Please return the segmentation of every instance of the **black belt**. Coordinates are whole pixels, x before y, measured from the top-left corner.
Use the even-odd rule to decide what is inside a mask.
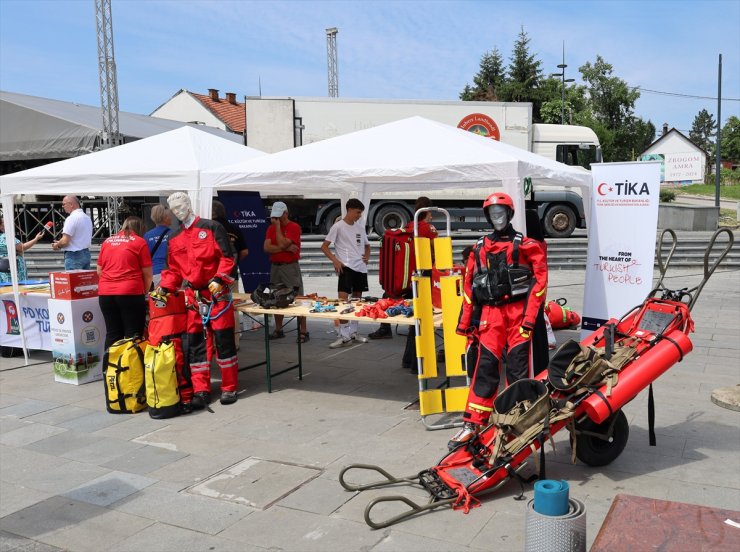
[[[294,264],[298,262],[299,261],[294,261],[290,262],[273,262],[272,265],[277,266],[281,266]]]
[[[70,251],[66,250],[64,252],[65,254],[68,253],[80,252],[89,251],[89,248],[85,248],[83,249],[74,251]]]

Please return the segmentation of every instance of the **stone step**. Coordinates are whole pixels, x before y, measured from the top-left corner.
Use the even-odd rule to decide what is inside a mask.
[[[551,270],[583,269],[586,264],[588,239],[584,236],[573,236],[569,238],[548,240],[548,265]],[[678,232],[678,244],[670,266],[676,268],[703,267],[705,249],[711,238],[712,232]],[[61,253],[52,251],[49,244],[39,244],[25,254],[29,278],[46,278],[49,272],[63,270],[63,257]],[[312,276],[333,275],[333,267],[320,250],[324,236],[308,235],[303,237],[301,267],[303,273]],[[479,236],[475,233],[468,232],[453,236],[453,260],[460,262],[461,252],[467,246],[475,244]],[[722,264],[724,268],[740,268],[740,246],[736,242]],[[378,254],[380,243],[379,238],[371,236],[371,261],[369,267],[370,274],[378,274]],[[100,245],[92,245],[91,250],[94,265],[100,249]],[[670,249],[666,240],[663,253],[665,259]],[[710,257],[710,264],[716,256]],[[723,246],[719,245],[714,249],[719,249]]]

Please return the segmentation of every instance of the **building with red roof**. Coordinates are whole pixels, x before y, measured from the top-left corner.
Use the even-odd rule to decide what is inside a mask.
[[[214,127],[238,134],[244,134],[246,123],[246,113],[245,104],[237,101],[235,92],[227,92],[224,97],[219,97],[219,90],[211,88],[207,94],[200,94],[182,89],[151,113],[152,117],[174,120],[205,125],[210,127]]]

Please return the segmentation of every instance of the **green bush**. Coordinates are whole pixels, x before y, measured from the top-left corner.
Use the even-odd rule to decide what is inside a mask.
[[[668,189],[661,189],[659,197],[661,203],[669,203],[675,200],[676,196],[675,191]]]
[[[720,181],[723,186],[727,185],[732,186],[736,185],[740,185],[740,170],[734,170],[726,168],[721,168],[720,173]]]

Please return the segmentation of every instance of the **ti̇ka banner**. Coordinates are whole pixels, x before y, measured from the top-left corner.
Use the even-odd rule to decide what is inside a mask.
[[[258,192],[242,192],[238,191],[230,192],[218,191],[218,198],[224,204],[227,220],[239,228],[249,252],[248,256],[238,264],[245,292],[252,292],[260,283],[269,283],[271,265],[269,259],[263,248],[267,229],[270,224],[263,202]]]
[[[652,289],[658,215],[661,165],[658,161],[592,164],[593,183],[587,259],[581,339],[597,329],[610,318],[619,318],[632,308],[642,303]]]

